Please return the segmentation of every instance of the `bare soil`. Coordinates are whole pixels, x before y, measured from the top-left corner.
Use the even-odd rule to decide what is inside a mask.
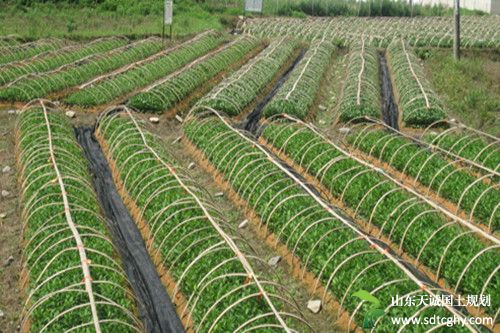
[[[9,191],[10,195],[4,198],[0,195],[0,214],[6,214],[6,218],[0,218],[0,332],[4,333],[16,332],[19,322],[22,305],[22,296],[19,283],[21,270],[20,261],[22,251],[21,236],[21,226],[17,201],[16,176],[15,166],[14,131],[16,115],[9,115],[6,109],[0,110],[0,191]],[[6,174],[1,171],[5,166],[9,166],[12,170]]]

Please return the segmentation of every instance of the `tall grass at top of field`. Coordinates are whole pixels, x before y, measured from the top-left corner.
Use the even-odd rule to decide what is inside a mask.
[[[0,35],[17,35],[27,40],[31,40],[46,37],[67,37],[77,39],[84,39],[104,36],[121,35],[136,38],[152,35],[160,35],[162,30],[163,1],[157,0],[134,1],[130,0],[107,0],[103,1],[77,0],[71,2],[57,1],[43,3],[36,1],[27,1],[19,0],[0,3]],[[236,14],[228,10],[215,15],[203,5],[190,0],[182,0],[175,3],[173,32],[175,37],[180,37],[193,34],[208,29],[222,29],[232,22]],[[167,36],[169,32],[168,26],[166,32]]]
[[[131,37],[139,37],[162,34],[163,0],[8,0],[0,2],[0,35],[14,34],[29,40],[48,37],[88,38],[115,35],[123,35]],[[313,16],[411,16],[443,16],[452,14],[452,9],[441,6],[427,6],[413,5],[413,11],[405,0],[375,0],[365,1],[343,0],[264,0],[263,15],[274,15],[300,17]],[[220,29],[234,26],[238,16],[244,14],[244,0],[174,0],[174,36],[188,35],[207,29]],[[476,11],[463,10],[463,14],[482,14]]]
[[[500,118],[498,114],[500,110],[500,91],[499,87],[500,69],[500,52],[494,50],[484,51],[472,50],[463,52],[461,62],[454,61],[451,51],[431,49],[421,49],[416,52],[423,60],[427,76],[430,80],[436,92],[441,96],[451,115],[456,116],[463,122],[494,135],[500,135]]]

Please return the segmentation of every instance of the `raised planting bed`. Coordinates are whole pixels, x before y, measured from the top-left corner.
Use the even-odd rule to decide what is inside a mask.
[[[483,134],[467,131],[461,126],[451,128],[440,133],[432,132],[432,130],[427,130],[422,137],[424,141],[454,155],[474,162],[485,168],[485,173],[494,173],[498,178],[500,170],[500,144],[498,138],[493,139]]]
[[[22,60],[47,52],[58,50],[66,45],[70,44],[68,41],[59,39],[43,39],[37,41],[9,46],[0,47],[0,66],[7,64],[11,62]]]
[[[114,50],[114,51],[104,55],[97,55],[76,63],[71,66],[37,75],[29,76],[24,77],[10,83],[0,90],[0,100],[13,101],[23,101],[27,102],[80,84],[98,75],[109,72],[127,64],[133,62],[143,59],[159,51],[163,48],[161,41],[153,38],[136,42],[132,44]]]
[[[324,39],[313,42],[310,48],[291,73],[287,80],[278,90],[276,94],[264,109],[263,114],[266,117],[285,112],[303,119],[307,116],[316,96],[326,69],[331,61],[333,52],[336,47],[330,42]]]
[[[372,47],[364,37],[359,42],[354,43],[350,46],[351,52],[347,68],[347,75],[344,85],[339,110],[339,120],[345,122],[365,116],[379,118],[381,114],[381,96],[379,78],[379,64],[377,50],[373,45]]]
[[[203,58],[187,66],[180,71],[148,87],[144,90],[130,98],[127,105],[137,110],[145,112],[155,112],[159,113],[173,107],[178,103],[215,76],[241,60],[250,52],[263,44],[253,37],[247,36],[243,36],[226,45],[223,49],[213,54],[210,54]]]
[[[99,140],[104,148],[122,195],[141,231],[150,253],[160,272],[164,283],[188,332],[238,332],[248,331],[271,332],[279,331],[302,332],[310,330],[287,295],[285,290],[278,284],[264,278],[254,270],[254,265],[262,265],[255,257],[246,255],[235,240],[226,232],[228,225],[204,190],[198,186],[172,161],[172,157],[161,147],[165,144],[143,128],[126,107],[123,113],[111,113],[100,118],[97,130]]]
[[[92,188],[85,158],[74,137],[72,127],[65,117],[48,108],[44,102],[38,102],[22,110],[16,130],[20,196],[24,251],[22,257],[21,287],[26,299],[24,309],[20,315],[20,332],[143,332],[143,327],[137,317],[137,308],[126,277],[100,214],[100,207]]]
[[[440,99],[433,90],[430,83],[426,78],[422,67],[412,49],[401,39],[395,39],[387,48],[387,56],[388,64],[392,78],[397,104],[402,115],[402,119],[406,126],[413,126],[420,127],[428,125],[440,120],[446,119],[447,115]]]
[[[104,38],[96,40],[84,45],[69,46],[60,50],[49,52],[39,57],[29,60],[16,62],[0,67],[0,85],[8,83],[24,75],[39,73],[55,69],[60,66],[66,65],[83,58],[111,50],[126,44],[127,40],[123,38]]]
[[[202,106],[211,107],[224,112],[229,115],[236,116],[242,112],[271,81],[290,57],[294,54],[294,50],[298,47],[298,43],[286,38],[282,38],[273,42],[265,49],[239,70],[224,80],[214,88],[202,99],[196,104]]]
[[[407,176],[411,177],[411,181],[415,184],[420,184],[433,191],[439,196],[455,204],[454,211],[462,210],[467,213],[469,220],[485,226],[494,233],[500,227],[500,191],[497,183],[493,181],[493,175],[479,177],[475,177],[455,161],[449,161],[438,152],[433,152],[424,147],[419,146],[409,139],[394,133],[375,128],[368,128],[347,135],[347,141],[355,148],[383,162]]]
[[[383,238],[393,243],[395,248],[405,254],[417,264],[425,266],[428,271],[434,275],[435,280],[444,279],[442,286],[446,286],[465,295],[474,294],[496,295],[499,291],[500,281],[497,271],[497,264],[500,259],[495,238],[486,245],[478,239],[482,234],[466,228],[450,221],[436,209],[423,200],[387,177],[376,168],[372,168],[322,136],[317,130],[296,122],[277,122],[266,125],[262,135],[263,141],[281,156],[289,159],[298,170],[310,176],[334,199],[346,209],[351,217],[361,220],[365,230],[374,236]],[[483,309],[494,314],[500,304],[496,301],[489,306]]]
[[[65,98],[64,102],[68,104],[89,107],[112,102],[119,97],[145,86],[177,70],[192,61],[219,46],[225,41],[225,37],[220,33],[212,31],[208,31],[197,36],[183,43],[165,51],[137,64],[123,72],[103,78],[101,80],[80,86],[76,91]]]
[[[346,329],[354,329],[354,323],[361,324],[371,310],[367,302],[360,302],[355,293],[362,289],[377,297],[386,314],[375,321],[375,332],[394,332],[411,328],[391,323],[392,316],[424,316],[438,314],[447,316],[452,309],[420,306],[416,304],[406,307],[391,306],[391,297],[395,295],[427,295],[434,299],[436,293],[440,293],[439,288],[430,287],[416,276],[380,243],[365,235],[323,201],[309,188],[254,141],[232,127],[228,121],[218,115],[214,117],[198,110],[198,115],[187,119],[184,126],[187,147],[200,155],[207,167],[230,193],[230,197],[244,207],[257,231],[264,234],[265,239],[273,239],[276,246],[293,259],[287,260],[304,280],[312,285],[312,290],[322,295],[323,302],[329,299],[342,315],[340,321]],[[433,325],[421,325],[418,330],[430,329]],[[437,332],[446,332],[445,328],[435,327]],[[458,331],[469,329],[457,327]]]

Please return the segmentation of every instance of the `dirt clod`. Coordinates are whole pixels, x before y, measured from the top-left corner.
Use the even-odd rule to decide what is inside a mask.
[[[4,198],[9,196],[10,194],[10,192],[6,190],[2,190],[1,193],[2,197],[4,197]]]
[[[2,173],[9,173],[11,171],[11,167],[9,166],[5,166],[4,168],[3,166]]]
[[[149,121],[154,124],[158,124],[160,121],[159,117],[151,117],[150,116]]]

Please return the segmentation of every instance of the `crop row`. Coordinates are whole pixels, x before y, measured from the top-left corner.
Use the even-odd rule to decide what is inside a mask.
[[[264,116],[268,117],[285,112],[296,116],[303,119],[308,115],[308,112],[313,103],[326,69],[331,60],[332,54],[335,48],[331,42],[323,40],[314,42],[313,46],[306,52],[304,56],[291,73],[287,80],[279,89],[276,94],[264,109]]]
[[[364,165],[311,129],[302,125],[273,123],[266,126],[262,136],[269,145],[291,160],[307,174],[315,178],[328,192],[332,197],[343,203],[355,218],[361,218],[369,230],[374,226],[378,229],[377,236],[384,236],[418,262],[425,265],[439,278],[444,278],[450,286],[466,295],[473,294],[488,294],[493,295],[499,291],[500,280],[496,272],[497,264],[500,259],[494,246],[489,248],[477,239],[466,232],[455,223],[447,223],[446,219],[433,208],[388,179],[375,170]],[[499,304],[497,300],[488,310],[495,312]]]
[[[23,78],[17,81],[12,82],[4,89],[0,89],[0,100],[17,101],[28,101],[78,85],[100,74],[114,70],[129,63],[142,59],[155,53],[162,49],[162,43],[154,39],[150,39],[137,42],[133,44],[117,49],[110,53],[102,56],[98,56],[83,60],[81,63],[76,63],[72,66],[63,69],[59,71],[53,71],[30,77]]]
[[[106,229],[104,220],[99,214],[100,208],[90,182],[90,177],[83,154],[74,137],[71,124],[64,117],[50,110],[42,102],[22,111],[17,128],[17,141],[21,199],[24,248],[22,258],[22,282],[27,298],[21,317],[21,331],[28,332],[142,332],[142,326],[136,317],[137,309],[126,278]]]
[[[414,53],[408,46],[404,40],[396,39],[387,47],[387,56],[389,68],[390,69],[397,102],[402,114],[402,119],[407,126],[424,126],[446,118],[447,116],[443,108],[442,103],[432,89],[430,83],[426,78],[423,69]]]
[[[493,171],[500,171],[500,151],[498,141],[488,142],[484,139],[480,137],[446,131],[440,134],[434,133],[429,133],[423,136],[423,140],[428,143],[439,147],[449,152],[479,164]]]
[[[474,177],[454,162],[450,162],[438,153],[430,151],[397,134],[381,130],[367,130],[350,134],[347,138],[354,148],[358,149],[386,163],[403,174],[413,178],[414,183],[419,183],[430,189],[434,190],[436,194],[457,205],[457,209],[461,209],[470,214],[469,219],[487,226],[493,233],[500,225],[500,211],[498,207],[500,200],[500,190],[496,189],[493,184],[487,184],[481,179]]]
[[[421,295],[429,291],[416,279],[401,268],[399,261],[386,252],[381,247],[358,231],[319,199],[303,184],[299,182],[267,153],[254,142],[230,126],[225,119],[215,117],[189,118],[184,125],[184,134],[190,142],[222,177],[236,197],[244,201],[248,209],[258,218],[259,228],[264,227],[297,258],[302,262],[303,272],[311,272],[325,288],[324,299],[327,293],[337,300],[341,307],[347,311],[355,322],[363,324],[363,317],[371,311],[367,303],[359,301],[354,294],[361,289],[367,290],[379,299],[387,315],[378,319],[374,329],[378,332],[395,332],[399,328],[388,319],[394,315],[401,316],[445,314],[449,311],[444,308],[423,307],[416,304],[408,307],[390,307],[392,295]],[[399,329],[404,330],[403,324]]]
[[[141,111],[160,112],[170,109],[198,88],[222,71],[227,70],[230,66],[239,61],[252,50],[263,44],[254,38],[249,36],[242,36],[226,46],[218,52],[196,62],[182,70],[182,71],[163,80],[156,85],[150,87],[130,98],[127,105]]]
[[[70,95],[65,98],[64,102],[71,105],[77,105],[87,107],[108,103],[121,96],[131,92],[138,88],[142,87],[171,73],[222,44],[225,41],[223,35],[217,32],[209,31],[173,48],[171,51],[165,51],[165,54],[117,75],[112,76],[94,84],[86,86]]]
[[[238,115],[253,101],[255,96],[268,84],[292,55],[298,44],[292,40],[282,38],[273,42],[257,56],[239,70],[223,81],[201,100],[196,104],[199,105],[209,107],[222,111],[232,116]]]
[[[375,47],[369,45],[364,37],[359,42],[350,46],[352,51],[347,68],[347,75],[343,90],[341,102],[339,108],[339,120],[345,122],[359,117],[368,116],[379,118],[381,111],[379,73],[379,65],[377,51]]]
[[[136,220],[143,224],[141,228],[150,252],[157,263],[166,268],[174,284],[169,290],[172,299],[177,300],[177,309],[187,328],[197,332],[233,332],[259,329],[259,332],[274,332],[276,327],[296,331],[302,325],[300,317],[295,317],[283,310],[291,305],[278,285],[260,278],[254,271],[246,255],[242,253],[234,241],[224,230],[227,226],[221,215],[207,197],[206,192],[199,188],[174,165],[170,156],[162,147],[162,143],[151,134],[143,130],[127,109],[127,113],[103,117],[99,123],[98,134],[103,145],[127,196],[126,200],[133,202]],[[184,305],[180,300],[179,294],[185,301]]]
[[[342,44],[348,44],[355,43],[364,36],[374,47],[387,47],[395,38],[404,38],[413,46],[424,46],[451,47],[453,43],[453,35],[450,31],[450,27],[453,27],[453,17],[447,17],[362,17],[336,17],[329,18],[314,18],[304,19],[276,17],[274,18],[254,19],[245,20],[242,26],[243,31],[263,38],[292,37],[309,42],[316,38],[319,34],[326,35],[329,40]],[[463,18],[461,22],[461,47],[488,47],[492,48],[500,46],[500,40],[497,33],[500,28],[500,21],[493,15],[489,17],[481,16]]]
[[[100,39],[83,46],[74,46],[60,50],[56,52],[51,52],[41,57],[38,57],[30,61],[13,63],[0,67],[0,85],[5,84],[24,75],[35,73],[39,73],[51,70],[63,65],[68,64],[79,59],[107,51],[125,45],[127,41],[124,39],[110,38],[108,39]]]
[[[1,47],[0,50],[0,65],[6,64],[10,62],[22,60],[46,52],[53,51],[59,49],[67,44],[67,41],[63,40],[55,39],[47,39],[18,45]]]
[[[13,47],[20,44],[21,42],[19,38],[18,40],[18,37],[14,35],[8,35],[6,36],[0,36],[0,48],[9,47]]]

